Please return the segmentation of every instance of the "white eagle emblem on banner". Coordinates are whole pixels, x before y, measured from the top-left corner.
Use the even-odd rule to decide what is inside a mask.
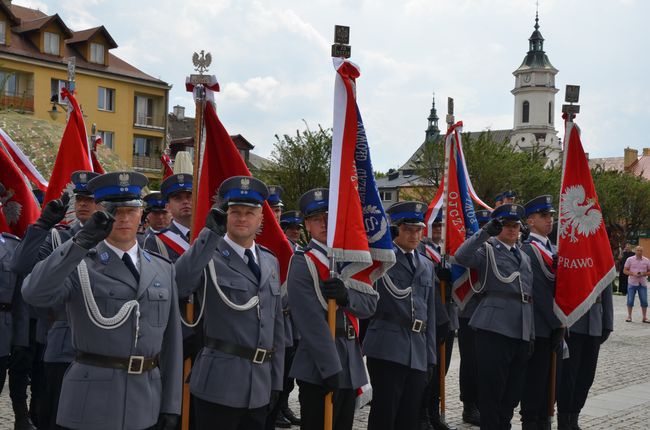
[[[0,183],[0,190],[2,190],[0,193],[0,207],[8,224],[12,225],[16,224],[19,220],[22,210],[22,206],[19,202],[11,200],[15,193],[12,189],[6,189],[2,183]]]
[[[594,198],[586,198],[583,186],[579,185],[575,185],[566,188],[565,192],[561,195],[560,234],[563,238],[568,236],[573,244],[578,241],[577,233],[587,237],[597,232],[602,222],[602,214],[599,209],[595,207],[596,201]]]

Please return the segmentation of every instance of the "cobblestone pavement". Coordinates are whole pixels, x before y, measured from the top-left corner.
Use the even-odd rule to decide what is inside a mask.
[[[625,299],[621,296],[615,296],[615,330],[611,337],[602,347],[595,381],[590,392],[587,404],[582,412],[580,422],[582,429],[650,429],[650,324],[641,324],[640,310],[636,308],[632,323],[626,323]],[[461,417],[462,406],[459,400],[458,383],[458,352],[455,344],[452,361],[447,380],[447,421],[459,429],[478,429],[463,423]],[[0,430],[13,429],[13,416],[6,388],[0,396]],[[366,429],[367,425],[368,407],[357,412],[354,429]],[[291,396],[292,409],[298,412],[297,388]],[[514,413],[513,428],[518,428],[518,414]]]

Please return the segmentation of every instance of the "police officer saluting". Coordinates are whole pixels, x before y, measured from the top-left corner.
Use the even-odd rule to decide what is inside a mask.
[[[543,195],[530,200],[525,206],[527,224],[530,232],[528,238],[522,246],[522,251],[530,257],[533,274],[533,287],[535,331],[534,351],[527,367],[525,378],[525,388],[521,401],[521,410],[522,428],[531,430],[552,428],[548,416],[548,402],[551,354],[554,350],[561,353],[561,348],[564,331],[553,310],[555,289],[554,260],[556,249],[548,237],[553,228],[555,210],[552,205],[552,196]]]
[[[174,428],[180,409],[182,373],[180,327],[173,267],[169,261],[141,250],[135,238],[142,213],[141,189],[148,183],[145,176],[135,172],[113,172],[96,177],[87,184],[89,190],[106,211],[96,211],[76,234],[47,258],[37,264],[24,282],[22,292],[26,301],[34,306],[49,307],[65,303],[72,332],[72,342],[77,355],[64,377],[57,417],[57,425],[77,429],[148,429],[156,425],[165,430]]]
[[[514,410],[520,399],[523,387],[525,369],[534,337],[532,286],[533,276],[529,257],[520,250],[517,243],[524,211],[522,206],[514,204],[502,204],[491,213],[491,221],[459,247],[455,255],[456,261],[463,266],[478,269],[481,284],[479,291],[483,296],[468,324],[475,329],[475,350],[478,360],[478,389],[481,429],[509,429]]]
[[[306,248],[297,251],[292,258],[287,280],[290,306],[293,320],[301,336],[290,373],[297,381],[300,390],[299,397],[303,430],[323,429],[324,417],[324,400],[327,393],[333,392],[333,429],[338,430],[352,429],[357,388],[364,386],[367,382],[358,335],[357,318],[369,318],[376,310],[378,294],[372,287],[336,278],[330,278],[327,253],[328,190],[323,188],[310,190],[301,196],[299,203],[300,209],[305,218],[305,226],[312,239]],[[327,320],[327,299],[336,299],[336,338],[332,339]]]
[[[373,390],[373,396],[367,429],[417,429],[421,403],[427,381],[433,377],[433,369],[436,362],[436,332],[434,276],[434,267],[432,261],[417,251],[425,225],[423,221],[427,205],[420,202],[408,201],[394,204],[387,211],[393,226],[397,227],[398,235],[393,238],[396,264],[375,284],[380,297],[375,314],[371,319],[364,340],[363,349],[367,357],[368,369]]]
[[[195,411],[197,429],[233,429],[248,430],[263,429],[268,410],[273,407],[283,386],[283,368],[285,344],[278,261],[271,251],[255,243],[255,236],[262,223],[262,206],[268,195],[267,187],[261,180],[245,176],[236,176],[223,181],[217,193],[226,210],[212,209],[206,220],[206,224],[193,244],[179,259],[176,264],[179,293],[183,298],[205,285],[205,345],[198,355],[191,373],[190,385]]]

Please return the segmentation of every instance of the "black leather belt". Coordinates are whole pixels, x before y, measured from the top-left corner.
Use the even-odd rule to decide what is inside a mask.
[[[76,361],[80,363],[98,367],[126,370],[130,374],[141,374],[145,371],[148,371],[158,367],[158,356],[149,358],[142,356],[131,356],[127,358],[106,356],[97,354],[82,352],[77,352],[76,357]]]
[[[494,296],[506,298],[514,299],[526,304],[533,303],[533,297],[530,295],[524,293],[520,293],[511,291],[488,291],[486,294],[490,296]]]
[[[228,354],[237,356],[251,361],[256,364],[262,364],[271,360],[272,360],[275,351],[272,349],[266,349],[258,348],[256,349],[238,345],[233,343],[205,336],[205,341],[204,345],[209,348]]]
[[[356,338],[356,332],[353,325],[347,325],[346,327],[342,327],[338,326],[335,331],[336,337],[348,338],[346,339],[351,340],[352,340]]]
[[[10,303],[0,303],[0,311],[8,312],[12,310],[12,304]]]
[[[422,333],[426,332],[428,324],[424,321],[417,319],[413,320],[395,315],[386,313],[378,313],[373,316],[374,318],[394,323],[404,327],[416,333]]]

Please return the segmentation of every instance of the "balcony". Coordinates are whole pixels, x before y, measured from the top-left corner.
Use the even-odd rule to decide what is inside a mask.
[[[159,156],[153,156],[133,155],[133,168],[139,170],[151,171],[158,170],[158,171],[162,169],[162,163]]]
[[[147,128],[149,129],[164,130],[165,124],[165,115],[152,115],[144,113],[140,113],[136,112],[134,120],[134,127]]]
[[[25,93],[21,94],[16,94],[15,92],[5,91],[0,91],[0,108],[13,110],[21,112],[27,112],[34,113],[34,99],[33,95]]]

